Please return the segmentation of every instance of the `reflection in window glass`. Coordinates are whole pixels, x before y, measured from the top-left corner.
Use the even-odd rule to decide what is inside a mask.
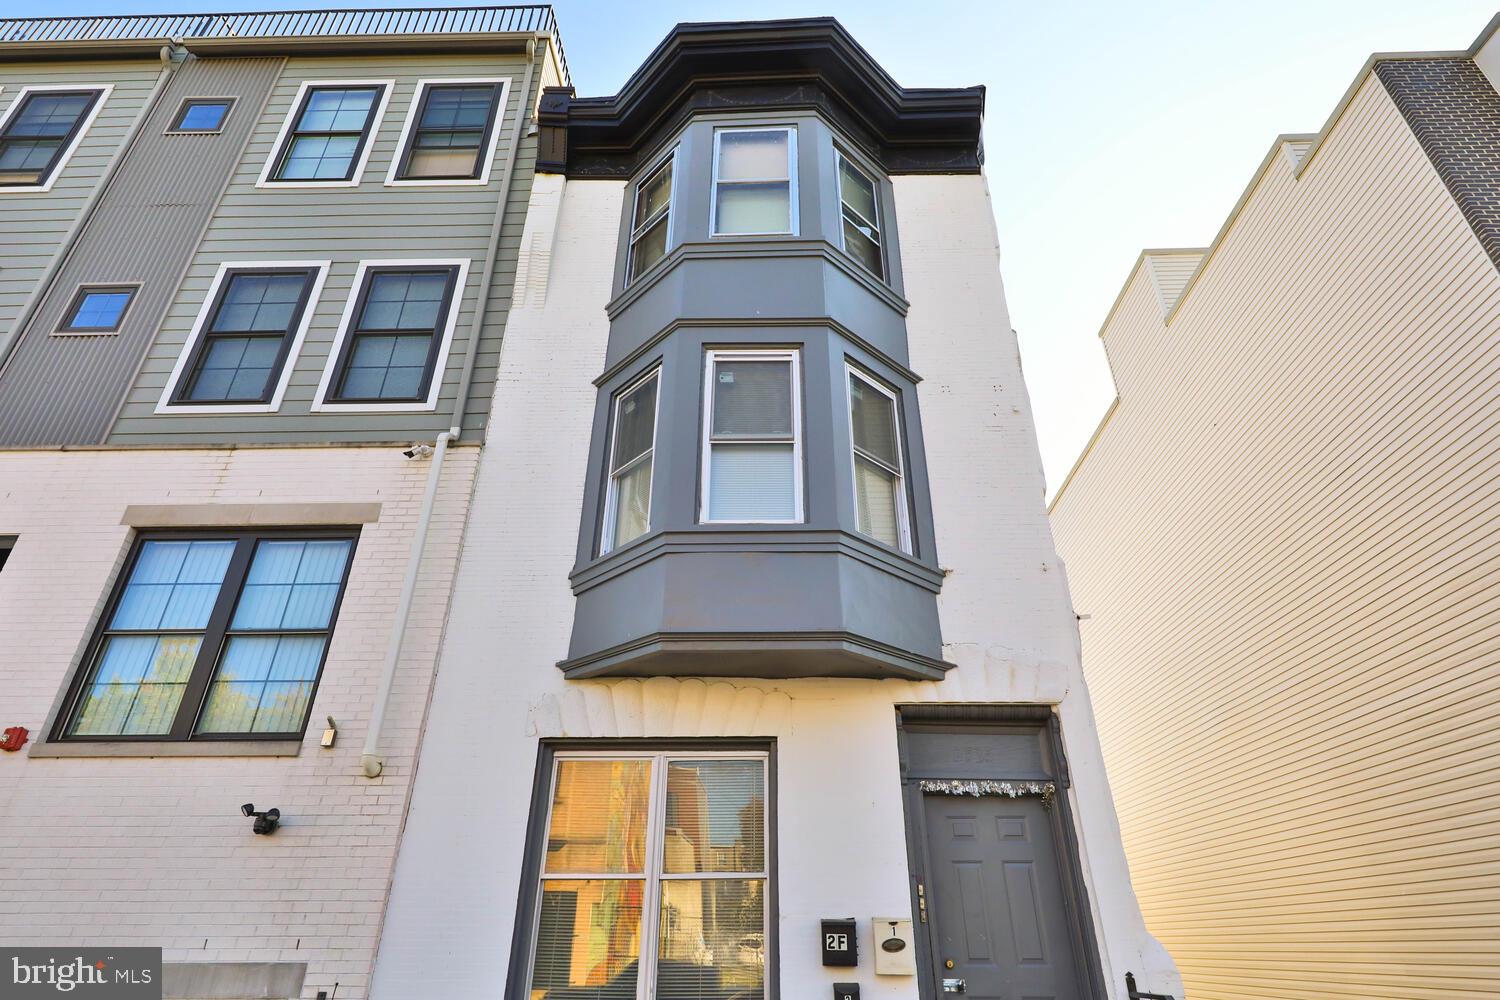
[[[215,132],[221,129],[232,104],[228,99],[215,100],[209,99],[188,99],[181,107],[171,129],[177,132]]]
[[[710,352],[708,359],[708,434],[706,520],[730,522],[790,522],[800,516],[793,356],[784,352],[743,352],[720,354]]]
[[[300,270],[283,272],[233,271],[228,274],[177,401],[201,403],[260,403],[268,400],[286,357],[292,335],[299,324],[316,270]]]
[[[401,177],[405,179],[470,179],[478,177],[482,171],[481,156],[488,145],[485,141],[496,113],[501,86],[497,84],[436,85],[425,88],[416,124],[407,147]]]
[[[134,293],[134,288],[122,287],[118,288],[84,288],[77,295],[68,312],[60,329],[64,331],[86,331],[113,332],[119,328],[126,309]]]
[[[669,1000],[756,1000],[764,995],[767,872],[764,757],[700,759],[657,756],[631,759],[561,759],[556,763],[553,801],[546,832],[546,859],[540,883],[530,990],[531,1000],[634,1000],[642,955],[655,956],[654,980],[644,984],[646,995]],[[664,781],[664,793],[651,813],[653,784]],[[658,901],[651,919],[642,921],[646,899]],[[654,857],[643,852],[647,842],[661,845]]]
[[[10,117],[0,135],[0,186],[26,186],[46,184],[82,127],[84,120],[100,98],[102,90],[79,91],[37,91],[26,95],[16,113]]]
[[[286,142],[273,179],[285,181],[298,180],[309,181],[348,180],[353,176],[356,160],[367,138],[367,133],[383,89],[377,86],[355,87],[318,87],[309,90]]]
[[[432,368],[447,319],[458,268],[442,267],[407,270],[373,269],[367,272],[363,301],[344,352],[332,399],[340,401],[420,401],[427,396],[433,375]]]
[[[630,238],[631,246],[627,279],[633,279],[648,269],[665,255],[668,247],[675,155],[675,151],[638,185]]]
[[[603,552],[607,552],[646,533],[649,529],[656,408],[659,373],[654,372],[618,397],[616,403],[607,495]]]
[[[857,521],[858,530],[888,545],[909,550],[896,402],[894,395],[850,368],[848,374]]]
[[[842,219],[842,239],[844,248],[863,266],[877,277],[883,277],[883,265],[879,224],[878,197],[875,182],[855,166],[844,155],[839,154],[839,185]]]

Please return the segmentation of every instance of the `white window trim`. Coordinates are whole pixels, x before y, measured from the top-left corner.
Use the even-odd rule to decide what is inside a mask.
[[[716,128],[714,133],[709,214],[710,237],[728,239],[762,236],[798,236],[800,229],[797,174],[797,127],[792,125],[756,126]],[[786,179],[789,186],[789,230],[748,233],[718,233],[717,228],[717,196],[720,184],[719,174],[720,140],[723,134],[734,132],[785,132],[788,136],[787,152],[788,158],[788,175]],[[783,178],[766,178],[762,179],[738,179],[730,183],[780,183]]]
[[[338,80],[306,80],[301,83],[286,113],[255,185],[258,188],[281,189],[355,187],[359,185],[368,161],[375,145],[395,83],[394,79],[342,79]],[[351,178],[347,180],[304,180],[288,181],[272,180],[271,175],[282,152],[284,143],[304,102],[308,89],[329,87],[338,88],[376,87],[384,88],[369,124],[369,132]]]
[[[417,187],[482,187],[489,183],[496,152],[506,119],[511,77],[426,78],[418,80],[384,181],[384,186]],[[484,154],[482,169],[477,179],[404,179],[397,176],[409,137],[416,126],[416,116],[428,89],[435,85],[460,85],[465,84],[499,84],[501,89],[489,142]]]
[[[19,111],[30,94],[40,92],[89,90],[97,91],[99,95],[90,110],[85,116],[70,144],[65,148],[46,181],[35,185],[15,185],[0,187],[0,194],[32,194],[49,192],[61,176],[114,90],[114,84],[84,83],[23,86],[0,118],[0,134]],[[113,155],[122,155],[117,149]]]
[[[391,258],[362,260],[358,263],[334,341],[330,348],[311,407],[312,412],[383,413],[403,412],[430,412],[436,409],[457,322],[462,305],[468,271],[471,263],[470,258]],[[354,322],[354,311],[370,268],[398,269],[412,267],[457,267],[457,272],[449,310],[439,334],[441,340],[427,397],[424,401],[383,403],[333,401],[328,399],[337,374],[335,369]]]
[[[877,280],[884,282],[888,279],[889,265],[886,257],[885,228],[882,218],[881,185],[874,174],[857,161],[844,153],[842,149],[835,147],[836,159],[836,190],[839,214],[838,227],[840,248],[863,270]],[[848,249],[843,214],[846,205],[842,190],[842,170],[838,168],[844,163],[848,163],[850,167],[870,181],[874,195],[876,220],[863,220],[870,223],[880,237],[876,245],[880,256],[882,274],[876,276]],[[857,217],[864,218],[858,211],[850,208]]]
[[[662,880],[764,879],[762,945],[766,949],[771,938],[772,858],[775,831],[771,823],[770,756],[767,751],[697,751],[689,749],[661,752],[560,751],[553,755],[547,797],[547,808],[540,834],[544,839],[550,829],[560,763],[569,760],[645,760],[652,762],[647,814],[646,865],[641,875],[605,873],[546,873],[544,860],[537,873],[532,903],[530,945],[525,974],[528,994],[531,986],[540,931],[541,903],[544,883],[549,880],[580,881],[614,880],[644,882],[637,970],[637,1000],[653,1000],[658,961],[661,884]],[[759,760],[762,764],[762,791],[764,804],[763,859],[765,867],[758,872],[663,874],[666,782],[658,779],[672,761],[726,760]],[[766,966],[763,984],[769,984],[775,971]]]
[[[200,135],[217,135],[223,133],[239,99],[233,96],[211,95],[188,95],[180,100],[169,121],[169,126],[163,131],[163,135],[183,136]],[[217,129],[180,129],[172,127],[172,123],[177,122],[182,115],[184,107],[190,102],[199,103],[223,102],[227,104],[224,116]]]
[[[907,494],[907,480],[904,463],[903,439],[901,431],[901,410],[899,397],[880,382],[853,365],[846,362],[845,392],[848,421],[851,465],[851,494],[855,505],[856,527],[858,516],[858,488],[857,455],[854,437],[852,409],[853,402],[848,379],[857,378],[864,384],[891,400],[898,468],[895,469],[898,501],[897,506],[898,548],[909,555],[912,549]],[[859,532],[879,544],[887,544],[873,536]],[[889,470],[889,465],[871,458],[878,465]]]
[[[704,376],[704,414],[701,433],[699,522],[705,524],[795,524],[804,522],[803,445],[800,363],[800,352],[795,349],[720,349],[705,351]],[[791,519],[717,520],[709,516],[711,503],[710,488],[711,480],[714,374],[716,362],[722,360],[790,360],[794,511]],[[746,439],[733,442],[740,444],[770,443],[785,444],[783,440],[765,441]]]
[[[155,408],[156,414],[188,414],[273,413],[278,412],[332,263],[328,260],[305,260],[251,260],[227,261],[219,264],[195,319],[190,333],[174,365]],[[315,269],[304,310],[294,331],[283,367],[270,400],[263,404],[214,404],[208,403],[174,404],[172,400],[181,380],[188,376],[186,369],[200,342],[206,335],[211,313],[221,288],[231,272],[246,269],[283,269]]]
[[[600,548],[600,556],[615,550],[613,539],[618,512],[618,474],[613,470],[616,440],[619,426],[619,407],[625,397],[655,377],[657,381],[653,415],[652,442],[648,453],[635,459],[628,468],[633,468],[649,455],[652,465],[651,479],[646,516],[648,530],[640,536],[624,543],[621,547],[629,546],[650,533],[650,517],[654,499],[655,456],[661,395],[661,365],[658,364],[646,373],[633,380],[616,393],[611,404],[611,418],[608,426],[609,442],[606,469],[606,497]]]
[[[628,286],[654,270],[672,249],[672,241],[676,221],[675,204],[678,188],[679,143],[674,145],[657,158],[647,170],[642,173],[641,180],[633,187],[629,207],[629,214],[626,263],[624,284]],[[650,227],[644,223],[640,227],[635,226],[634,218],[640,195],[644,187],[659,171],[670,158],[671,164],[671,191],[666,209],[666,234],[665,251],[662,258],[632,278],[635,250],[640,236]]]

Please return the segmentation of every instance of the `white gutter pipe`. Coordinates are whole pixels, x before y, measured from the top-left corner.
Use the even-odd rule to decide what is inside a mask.
[[[361,760],[362,773],[368,778],[378,777],[383,772],[383,759],[377,755],[379,739],[404,640],[407,623],[418,579],[423,552],[440,481],[443,463],[450,442],[458,436],[458,427],[453,427],[437,436],[421,508],[413,537],[395,619],[396,624],[388,644],[383,671],[376,694],[372,716],[366,733]]]
[[[373,712],[367,730],[361,758],[361,770],[367,778],[376,778],[383,772],[383,761],[378,754],[378,745],[404,638],[444,457],[450,443],[458,440],[474,373],[477,350],[496,265],[515,161],[529,109],[530,90],[534,72],[537,39],[528,43],[528,63],[522,87],[520,107],[501,179],[499,199],[492,226],[474,317],[470,326],[468,347],[452,418],[453,426],[437,438],[426,491],[413,542],[397,610],[396,625],[389,643]]]

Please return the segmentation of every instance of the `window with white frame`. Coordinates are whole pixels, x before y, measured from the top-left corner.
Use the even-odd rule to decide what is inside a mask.
[[[389,82],[309,83],[303,84],[296,103],[283,126],[276,150],[261,180],[261,184],[357,184],[389,92]]]
[[[713,350],[706,352],[704,445],[701,520],[705,522],[788,523],[802,520],[802,490],[798,353],[793,350]]]
[[[500,121],[509,83],[505,78],[420,80],[388,179],[389,183],[487,183],[500,131]]]
[[[838,185],[841,207],[842,243],[844,249],[859,263],[879,279],[884,277],[880,224],[878,188],[873,179],[839,151]]]
[[[601,555],[646,533],[649,529],[659,377],[658,368],[626,388],[616,396],[613,409],[612,433]]]
[[[28,87],[23,89],[0,121],[0,188],[48,190],[72,154],[111,88]]]
[[[760,1000],[765,996],[769,858],[767,816],[768,754],[683,751],[679,753],[556,754],[550,776],[551,790],[535,910],[527,996],[536,1000],[588,997],[595,1000]]]
[[[630,239],[629,263],[627,280],[632,280],[650,268],[666,254],[670,238],[670,214],[674,181],[675,149],[637,187]]]
[[[461,265],[452,263],[420,265],[386,264],[364,268],[351,315],[332,365],[327,401],[337,403],[419,403],[428,399],[437,372],[438,362],[451,332],[455,296],[461,291]]]
[[[795,129],[789,127],[721,129],[715,132],[712,234],[716,236],[735,235],[772,235],[796,233],[795,180]]]
[[[847,370],[857,530],[891,546],[910,552],[910,539],[902,461],[898,402],[894,393],[870,377],[850,366]]]

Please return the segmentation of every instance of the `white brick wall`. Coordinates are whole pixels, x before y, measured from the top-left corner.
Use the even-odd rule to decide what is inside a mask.
[[[360,776],[359,757],[429,466],[388,448],[0,453],[0,532],[20,538],[0,576],[0,728],[23,725],[40,741],[49,712],[69,678],[133,536],[120,522],[127,504],[379,502],[380,520],[363,528],[302,752],[296,757],[31,758],[27,751],[0,755],[0,809],[7,831],[0,853],[0,940],[12,945],[93,944],[163,946],[170,961],[307,961],[306,997],[336,987],[339,1000],[363,998],[401,825],[478,454],[472,447],[450,450],[381,747],[386,772],[373,781]],[[238,806],[245,801],[282,810],[282,829],[272,837],[254,837]],[[340,726],[335,749],[317,747],[326,715]]]
[[[538,738],[547,737],[775,736],[778,748],[780,977],[787,1000],[826,995],[839,972],[822,967],[816,932],[819,917],[855,914],[866,936],[872,915],[905,913],[910,907],[893,704],[922,701],[1036,702],[1060,705],[1091,898],[1112,996],[1121,996],[1126,968],[1155,988],[1177,989],[1170,961],[1145,931],[1130,887],[1080,668],[1075,621],[1046,520],[1041,468],[1014,336],[1005,309],[991,205],[983,177],[898,177],[895,190],[910,306],[908,324],[913,367],[925,378],[919,389],[941,562],[952,570],[939,597],[946,656],[956,664],[944,681],[634,679],[568,683],[555,665],[566,656],[574,604],[568,585],[579,525],[595,392],[591,380],[604,368],[609,290],[624,184],[537,175],[522,245],[552,250],[527,263],[532,294],[510,316],[486,450],[412,810],[398,865],[374,986],[375,1000],[438,996],[465,1000],[499,996],[508,965]],[[915,978],[858,976],[871,1000],[914,1000]]]

